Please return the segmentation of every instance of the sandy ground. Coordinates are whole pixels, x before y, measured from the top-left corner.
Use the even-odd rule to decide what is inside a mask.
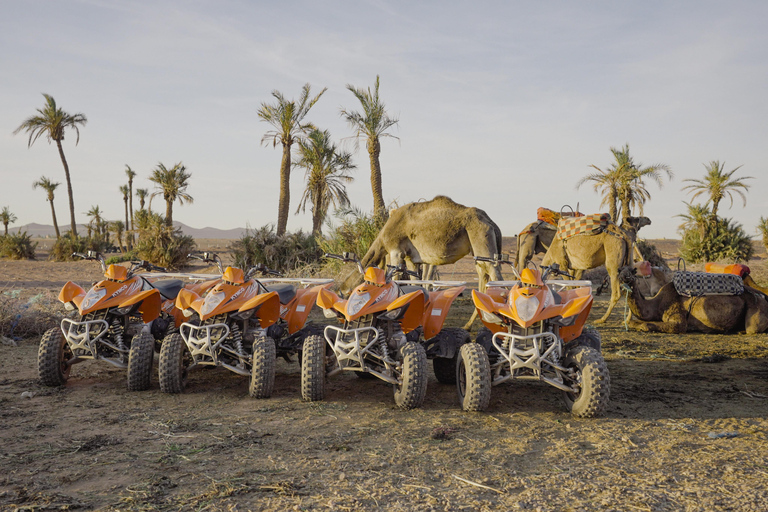
[[[36,365],[38,338],[23,339],[17,346],[0,346],[0,510],[714,510],[766,510],[768,504],[768,335],[641,334],[623,329],[623,301],[600,331],[611,377],[611,403],[604,417],[587,420],[573,418],[565,410],[558,391],[538,382],[495,386],[487,413],[462,413],[453,386],[441,385],[431,376],[424,408],[411,411],[396,410],[389,385],[348,374],[331,378],[325,402],[301,402],[298,364],[280,361],[274,397],[263,401],[249,398],[247,379],[220,368],[192,373],[187,391],[179,396],[160,393],[155,375],[150,391],[135,393],[125,390],[125,372],[100,361],[76,364],[65,387],[47,388],[38,383]],[[51,299],[68,279],[87,286],[101,276],[95,263],[12,262],[0,259],[0,293],[20,291],[18,300]],[[441,272],[443,279],[473,279],[470,259]],[[451,322],[460,326],[470,312],[469,298],[460,298],[454,308]],[[758,282],[767,284],[764,255],[749,263]],[[599,296],[591,318],[598,318],[605,311],[607,297]]]

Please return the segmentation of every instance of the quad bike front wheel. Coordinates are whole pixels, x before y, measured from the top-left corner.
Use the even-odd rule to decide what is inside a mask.
[[[65,384],[70,373],[71,365],[67,362],[74,356],[60,328],[56,327],[50,329],[44,333],[41,339],[38,354],[38,371],[39,377],[44,385],[53,387]]]
[[[270,337],[260,337],[253,343],[252,362],[252,369],[249,390],[250,396],[261,399],[271,397],[274,388],[276,360],[276,345],[274,340]]]
[[[458,398],[463,410],[475,412],[484,411],[489,405],[491,394],[491,373],[488,355],[484,347],[476,343],[468,343],[460,347],[456,370],[456,381]]]
[[[575,346],[567,349],[563,359],[563,366],[574,371],[572,378],[565,381],[575,386],[579,390],[572,392],[564,392],[563,396],[566,406],[575,417],[588,418],[597,416],[604,412],[609,402],[610,388],[610,378],[606,364],[601,354],[595,349],[585,346]]]
[[[320,401],[324,399],[325,391],[326,367],[326,342],[323,336],[316,335],[310,335],[304,341],[302,353],[301,378],[301,392],[303,401]]]
[[[575,345],[580,345],[589,347],[594,349],[598,352],[601,352],[601,336],[599,332],[593,328],[584,328],[581,334],[571,342]]]
[[[191,363],[191,356],[182,336],[178,332],[165,337],[162,343],[159,360],[159,382],[161,391],[165,393],[181,393],[187,385],[188,375],[188,368]]]
[[[395,386],[394,398],[396,403],[399,408],[407,410],[420,407],[422,404],[426,395],[427,383],[427,361],[425,349],[421,344],[414,342],[406,342],[400,349],[402,360],[401,384]]]
[[[143,391],[149,389],[154,359],[155,341],[153,336],[148,332],[141,332],[134,336],[131,342],[128,364],[127,387],[129,391]]]

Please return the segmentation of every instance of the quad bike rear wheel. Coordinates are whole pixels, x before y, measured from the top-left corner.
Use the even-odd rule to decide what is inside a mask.
[[[141,332],[133,337],[130,348],[127,372],[127,387],[129,391],[143,391],[150,388],[151,375],[153,366],[154,358],[155,341],[153,336],[148,332]]]
[[[436,357],[433,360],[433,369],[435,376],[440,383],[445,384],[456,384],[457,366],[459,349],[465,344],[471,341],[470,335],[466,330],[459,328],[445,328],[436,336],[442,339],[437,343],[449,343],[455,351],[452,358]]]
[[[74,356],[60,328],[56,327],[50,329],[44,333],[41,339],[38,354],[38,371],[39,377],[44,385],[53,387],[65,384],[70,373],[71,365],[67,362]]]
[[[484,347],[476,343],[469,343],[462,346],[459,351],[456,372],[456,381],[458,398],[463,410],[473,412],[484,411],[489,405],[491,394],[491,373],[488,355]]]
[[[323,337],[318,335],[310,335],[305,339],[302,352],[301,381],[301,392],[303,401],[319,401],[324,399],[325,390],[326,368],[326,347],[327,343]]]
[[[421,406],[425,398],[427,386],[427,363],[426,352],[422,344],[414,342],[406,342],[400,349],[402,360],[401,384],[395,386],[394,398],[396,403],[399,408],[407,410]]]
[[[563,398],[566,406],[573,415],[582,418],[589,418],[597,416],[604,412],[609,402],[610,388],[610,379],[607,367],[601,354],[593,348],[585,346],[576,346],[567,348],[563,360],[563,366],[574,371],[574,377],[565,381],[576,385],[578,391],[573,392],[563,392]]]
[[[276,360],[276,346],[274,340],[270,337],[260,337],[253,343],[252,362],[252,369],[249,390],[250,396],[261,399],[271,397],[274,388]]]
[[[187,385],[188,375],[188,368],[191,363],[191,356],[182,336],[178,332],[165,337],[162,344],[159,361],[159,381],[161,391],[165,393],[181,393]]]

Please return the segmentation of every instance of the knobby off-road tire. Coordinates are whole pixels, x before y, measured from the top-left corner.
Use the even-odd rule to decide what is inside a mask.
[[[402,383],[395,386],[394,396],[396,405],[400,408],[406,410],[416,408],[421,406],[425,398],[427,386],[427,373],[428,369],[425,349],[421,344],[414,342],[407,342],[401,347],[400,351],[402,358]]]
[[[45,332],[41,338],[38,354],[38,371],[39,377],[43,385],[54,387],[64,385],[68,378],[72,366],[66,362],[74,356],[60,328],[54,327]]]
[[[143,391],[150,388],[151,375],[154,361],[154,351],[155,341],[153,336],[147,332],[141,332],[133,337],[130,348],[127,372],[127,387],[129,391]]]
[[[458,353],[461,346],[471,341],[470,335],[466,330],[459,328],[444,328],[437,336],[444,339],[446,343],[450,343],[455,346],[456,352],[452,358],[435,357],[433,360],[433,369],[436,379],[443,384],[456,384],[456,370],[458,358]]]
[[[580,380],[580,389],[579,393],[563,392],[563,398],[566,406],[573,415],[582,418],[589,418],[597,416],[604,412],[609,402],[610,388],[610,378],[606,364],[601,354],[594,349],[586,346],[574,346],[567,349],[563,359],[563,367],[577,369]]]
[[[261,337],[256,340],[253,345],[252,360],[252,369],[249,389],[249,393],[251,397],[262,399],[271,397],[274,388],[276,361],[276,348],[275,341],[270,337]]]
[[[190,363],[191,356],[182,336],[178,332],[165,337],[162,343],[159,360],[159,382],[161,391],[165,393],[180,393],[186,388],[188,377],[188,367]]]
[[[456,372],[457,395],[463,410],[475,412],[484,411],[489,405],[491,394],[491,373],[489,360],[485,348],[476,343],[469,343],[462,346],[459,351]]]
[[[594,349],[598,352],[601,352],[601,335],[596,329],[592,328],[584,328],[582,332],[579,337],[575,338],[571,343],[575,345],[579,345],[589,347]]]
[[[310,335],[304,341],[302,353],[301,382],[301,392],[303,401],[319,401],[324,399],[325,391],[326,367],[326,341],[323,336],[315,335]]]

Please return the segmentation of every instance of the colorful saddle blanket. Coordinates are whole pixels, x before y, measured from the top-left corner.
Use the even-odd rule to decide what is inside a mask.
[[[743,280],[738,275],[730,274],[716,274],[703,272],[681,271],[675,271],[673,278],[673,283],[678,294],[689,297],[695,297],[709,295],[741,295],[744,291],[744,287]]]
[[[545,222],[555,227],[557,227],[559,220],[563,217],[580,217],[584,215],[579,212],[557,212],[540,206],[537,210],[537,220]]]
[[[610,222],[610,215],[606,213],[586,215],[579,217],[564,217],[559,220],[557,236],[561,239],[566,240],[577,235],[595,235],[604,231]]]

